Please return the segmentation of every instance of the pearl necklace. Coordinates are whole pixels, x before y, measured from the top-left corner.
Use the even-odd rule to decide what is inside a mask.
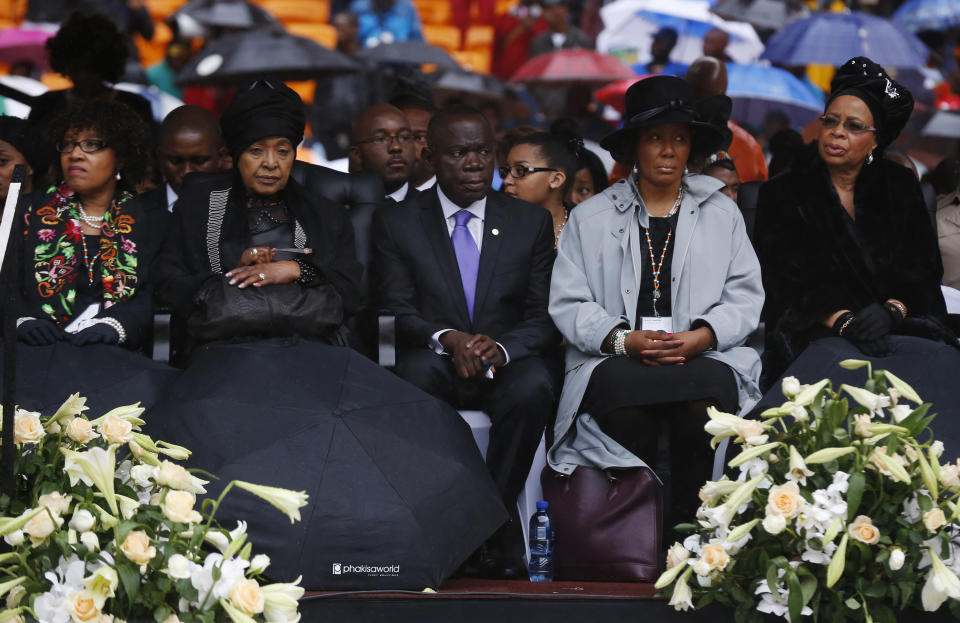
[[[104,220],[105,216],[94,217],[90,216],[86,213],[82,204],[82,202],[79,206],[79,214],[82,221],[92,228],[98,229],[102,228],[102,224]]]

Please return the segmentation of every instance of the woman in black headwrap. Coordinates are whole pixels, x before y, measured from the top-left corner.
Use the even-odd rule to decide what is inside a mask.
[[[920,389],[932,388],[923,398],[933,398],[935,392],[957,384],[941,380],[955,376],[960,354],[943,343],[956,346],[957,340],[945,326],[945,305],[940,289],[942,266],[920,188],[913,172],[884,158],[883,153],[904,127],[914,106],[911,94],[868,58],[858,57],[847,61],[837,72],[816,140],[797,156],[791,171],[764,184],[759,193],[755,238],[763,271],[766,332],[763,385],[768,388],[785,370],[805,383],[833,374],[836,381],[844,372],[831,364],[845,358],[878,358],[876,365],[906,377]],[[944,357],[954,362],[952,370],[942,369]]]
[[[26,167],[26,177],[21,188],[21,196],[28,194],[39,186],[39,182],[46,173],[50,160],[51,149],[44,139],[24,120],[16,117],[3,115],[0,119],[0,215],[2,211],[15,165],[21,164]]]
[[[247,519],[250,534],[270,556],[273,578],[302,576],[306,588],[376,586],[404,587],[435,586],[498,527],[500,501],[468,431],[455,411],[345,346],[343,320],[358,307],[361,266],[354,257],[353,229],[344,208],[316,195],[307,195],[290,173],[305,126],[301,98],[280,82],[258,81],[237,94],[221,116],[222,133],[236,165],[234,172],[189,174],[184,178],[169,237],[157,263],[159,290],[186,326],[194,347],[185,370],[148,419],[152,435],[190,447],[194,464],[219,475],[221,484],[238,479],[310,492],[311,510],[297,526],[276,519],[239,496],[226,499],[218,511],[218,520]],[[331,563],[375,560],[397,565],[398,574],[382,581],[352,576],[330,577]],[[416,534],[407,529],[414,504],[418,509]],[[432,530],[428,524],[441,519],[456,530]],[[464,478],[469,471],[481,480]]]

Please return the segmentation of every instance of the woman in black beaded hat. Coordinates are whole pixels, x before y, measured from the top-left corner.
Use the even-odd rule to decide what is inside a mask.
[[[940,288],[942,267],[935,237],[914,172],[882,157],[885,149],[897,138],[913,110],[913,96],[870,59],[858,56],[845,62],[835,75],[816,141],[799,154],[791,171],[768,182],[760,189],[755,236],[762,265],[765,291],[766,348],[764,354],[764,383],[768,388],[786,371],[804,382],[843,373],[831,363],[848,357],[877,359],[876,366],[888,369],[916,384],[918,391],[929,386],[935,393],[955,386],[956,369],[960,369],[960,353],[944,344],[958,344],[944,323],[946,312]],[[937,363],[943,357],[954,362],[950,372]],[[927,400],[935,395],[919,391]],[[960,396],[949,401],[960,404]]]

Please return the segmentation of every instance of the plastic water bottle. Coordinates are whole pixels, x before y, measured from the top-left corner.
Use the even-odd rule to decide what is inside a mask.
[[[549,516],[547,512],[548,502],[544,501],[537,501],[537,512],[530,518],[529,535],[530,556],[529,567],[529,578],[531,582],[549,582],[553,580],[554,572],[553,550],[554,542],[554,537]]]

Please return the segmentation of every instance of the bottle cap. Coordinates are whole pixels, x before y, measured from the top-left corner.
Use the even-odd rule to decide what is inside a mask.
[[[548,508],[549,504],[547,501],[538,501],[536,505],[538,510],[545,510]]]

